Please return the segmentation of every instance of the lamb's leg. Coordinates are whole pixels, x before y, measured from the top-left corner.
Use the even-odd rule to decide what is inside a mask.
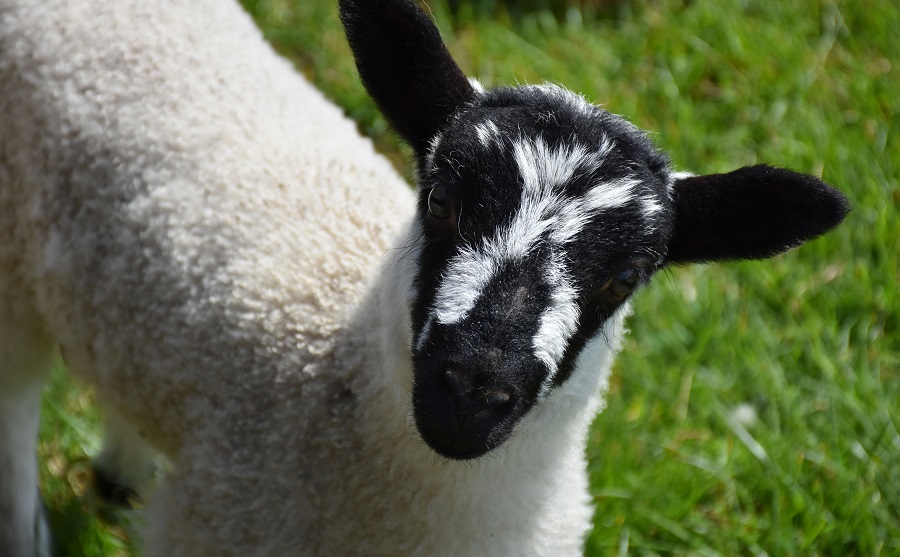
[[[0,554],[16,557],[32,557],[36,555],[49,555],[49,530],[37,486],[36,444],[40,413],[40,385],[24,392],[10,393],[4,384],[0,389]]]
[[[12,280],[0,274],[0,555],[15,557],[30,557],[50,554],[49,532],[37,488],[37,472],[36,449],[40,415],[41,391],[52,364],[53,342],[46,333],[41,320],[21,292],[12,287]]]
[[[94,466],[97,489],[101,496],[113,503],[130,507],[142,497],[147,495],[157,470],[157,453],[126,420],[110,409],[105,413],[104,428],[103,449],[94,462]]]

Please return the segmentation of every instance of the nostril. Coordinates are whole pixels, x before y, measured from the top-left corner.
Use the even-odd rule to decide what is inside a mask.
[[[508,390],[500,389],[491,389],[481,394],[480,401],[483,408],[487,409],[497,407],[507,403],[511,398],[511,394]]]
[[[477,400],[474,405],[474,409],[475,413],[473,419],[477,422],[485,420],[490,421],[500,419],[507,414],[512,407],[511,401],[513,397],[510,390],[499,388],[492,388],[480,393]]]
[[[445,380],[456,401],[458,409],[476,417],[476,419],[482,418],[508,405],[513,398],[511,389],[500,387],[486,387],[476,384],[472,374],[453,366],[448,366],[444,371]]]
[[[470,393],[472,390],[472,384],[471,379],[468,375],[453,367],[448,367],[445,371],[445,375],[446,381],[454,395],[459,398],[468,398]]]

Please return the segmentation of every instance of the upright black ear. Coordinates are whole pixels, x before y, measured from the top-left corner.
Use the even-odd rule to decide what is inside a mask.
[[[675,264],[718,260],[766,258],[784,252],[824,233],[838,225],[850,209],[848,201],[840,192],[814,177],[764,165],[740,168],[729,173],[677,179],[674,185],[673,196],[675,214],[673,234],[668,251],[668,261]]]
[[[421,155],[425,154],[429,142],[460,106],[474,97],[475,91],[446,48],[434,23],[412,0],[339,0],[340,14],[359,74],[368,92],[392,126]]]

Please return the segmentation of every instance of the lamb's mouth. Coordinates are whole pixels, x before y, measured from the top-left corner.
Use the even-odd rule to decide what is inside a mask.
[[[506,427],[505,424],[491,423],[490,418],[470,419],[463,418],[455,423],[431,419],[426,412],[416,412],[416,423],[421,437],[429,447],[441,456],[454,460],[468,460],[480,457],[499,447],[510,437],[513,427]]]

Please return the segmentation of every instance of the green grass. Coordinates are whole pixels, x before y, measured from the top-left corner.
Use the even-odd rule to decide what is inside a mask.
[[[761,161],[819,175],[848,194],[855,208],[840,229],[794,252],[765,262],[672,269],[638,296],[628,343],[616,366],[608,407],[595,423],[588,448],[592,488],[598,511],[586,551],[592,555],[637,554],[900,555],[900,333],[898,329],[900,234],[900,9],[893,0],[863,2],[736,0],[687,1],[493,0],[447,2],[432,0],[429,5],[463,70],[488,85],[551,81],[561,83],[652,131],[680,169],[711,173]],[[44,490],[66,555],[128,555],[127,516],[106,511],[87,490],[84,453],[97,449],[96,410],[57,373],[46,399],[42,446]],[[274,45],[347,111],[408,176],[404,153],[366,97],[355,74],[331,0],[245,0],[245,4]]]

